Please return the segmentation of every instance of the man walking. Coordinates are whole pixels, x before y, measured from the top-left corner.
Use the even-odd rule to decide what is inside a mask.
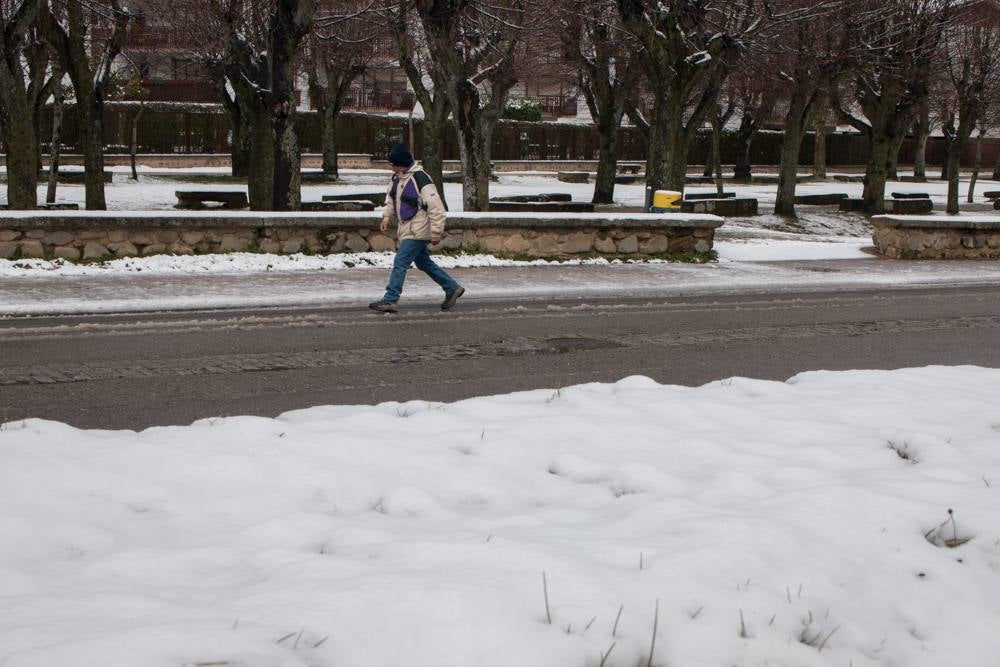
[[[450,310],[465,291],[455,280],[432,260],[429,253],[429,245],[439,243],[443,235],[446,217],[445,209],[432,180],[414,160],[406,145],[398,144],[391,150],[388,158],[394,173],[387,195],[385,209],[379,228],[384,233],[394,221],[398,226],[398,245],[389,282],[384,296],[380,301],[369,303],[369,308],[378,312],[391,313],[397,312],[397,303],[401,295],[406,273],[412,263],[442,287],[446,296],[441,305],[442,310]]]

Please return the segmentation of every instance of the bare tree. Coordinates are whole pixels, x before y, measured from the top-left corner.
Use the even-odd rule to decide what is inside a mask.
[[[122,49],[130,16],[119,0],[108,0],[107,4],[90,3],[83,0],[52,0],[52,4],[41,7],[38,16],[38,25],[46,41],[50,44],[62,70],[68,74],[74,90],[83,148],[85,179],[85,208],[100,210],[106,209],[104,186],[104,152],[103,117],[106,89],[114,61]],[[99,55],[94,60],[89,49],[96,42],[100,43]]]
[[[512,88],[517,82],[515,59],[527,21],[526,0],[414,0],[434,67],[438,69],[437,79],[445,82],[450,106],[456,122],[463,180],[463,203],[466,211],[488,211],[492,136]]]
[[[423,30],[410,0],[385,0],[383,8],[384,23],[391,32],[397,49],[398,61],[405,74],[423,113],[421,124],[422,144],[421,162],[424,169],[432,179],[446,207],[443,179],[443,144],[448,118],[451,112],[448,91],[448,81],[442,68],[434,67]]]
[[[3,61],[0,65],[0,126],[6,151],[8,207],[15,209],[31,209],[37,206],[38,150],[31,101],[28,94],[24,65],[26,42],[42,0],[20,0],[16,2],[5,1],[0,4],[0,29],[0,47],[3,53]]]
[[[613,203],[618,156],[619,130],[625,112],[627,99],[641,75],[641,69],[635,54],[637,50],[633,38],[622,29],[616,8],[610,3],[591,0],[566,0],[558,9],[558,27],[565,56],[579,71],[580,88],[598,132],[599,142],[597,175],[592,202],[597,203]]]
[[[365,18],[366,8],[355,2],[338,7],[336,12],[320,10],[309,40],[308,82],[311,99],[320,117],[322,142],[322,171],[333,176],[338,176],[337,119],[351,92],[353,82],[367,71],[377,58],[386,56],[378,53],[378,25]]]
[[[246,161],[251,208],[259,210],[298,210],[301,205],[301,154],[295,124],[296,99],[294,87],[300,46],[311,28],[316,8],[316,0],[209,0],[214,13],[225,28],[221,63],[226,79],[226,93],[231,89],[230,109],[246,138],[251,153]]]
[[[685,183],[688,150],[691,139],[702,126],[716,101],[721,84],[732,66],[742,57],[749,42],[767,23],[771,15],[769,3],[749,0],[616,0],[624,26],[637,38],[641,48],[638,52],[654,102],[649,119],[639,118],[633,108],[629,115],[640,127],[648,127],[647,182],[653,189],[667,188],[682,191]]]
[[[825,103],[834,80],[844,64],[845,44],[837,19],[845,3],[834,0],[819,4],[805,0],[784,0],[783,7],[788,11],[814,9],[809,22],[799,21],[791,25],[778,25],[773,38],[762,53],[775,65],[776,76],[771,80],[782,90],[781,96],[785,101],[784,127],[775,214],[795,215],[794,205],[802,140],[811,123],[815,128],[818,137],[825,132]],[[820,116],[821,121],[813,123],[813,114]],[[816,160],[825,162],[825,156]]]
[[[865,136],[868,144],[868,162],[866,167],[864,193],[865,209],[871,213],[883,212],[885,188],[890,155],[898,136],[906,130],[916,107],[928,94],[930,71],[938,54],[942,37],[950,16],[951,0],[854,0],[843,14],[847,31],[853,44],[850,80],[847,86],[852,103],[846,103],[838,87],[835,103],[839,115]]]
[[[989,111],[989,105],[1000,82],[1000,10],[979,6],[970,11],[959,12],[948,27],[944,41],[948,76],[952,86],[954,98],[954,108],[957,124],[949,123],[950,134],[946,158],[948,182],[947,212],[954,215],[959,212],[959,181],[961,156],[971,135]]]

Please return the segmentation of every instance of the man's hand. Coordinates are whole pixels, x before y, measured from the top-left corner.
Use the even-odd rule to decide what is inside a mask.
[[[441,242],[443,236],[439,235],[432,235],[431,240],[431,244],[435,245]]]
[[[388,230],[389,226],[389,222],[387,219],[383,218],[380,223],[379,227],[380,231],[384,233]]]

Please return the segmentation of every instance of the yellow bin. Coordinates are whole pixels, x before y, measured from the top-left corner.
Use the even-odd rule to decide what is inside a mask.
[[[682,196],[681,192],[665,190],[658,190],[654,192],[652,200],[652,207],[656,209],[679,209]]]

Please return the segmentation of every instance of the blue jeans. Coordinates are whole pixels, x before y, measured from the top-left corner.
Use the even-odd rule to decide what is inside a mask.
[[[428,249],[430,242],[426,240],[407,239],[400,242],[395,257],[388,285],[384,296],[384,300],[394,303],[398,301],[401,295],[406,273],[412,263],[442,287],[447,295],[460,285],[431,259]]]

